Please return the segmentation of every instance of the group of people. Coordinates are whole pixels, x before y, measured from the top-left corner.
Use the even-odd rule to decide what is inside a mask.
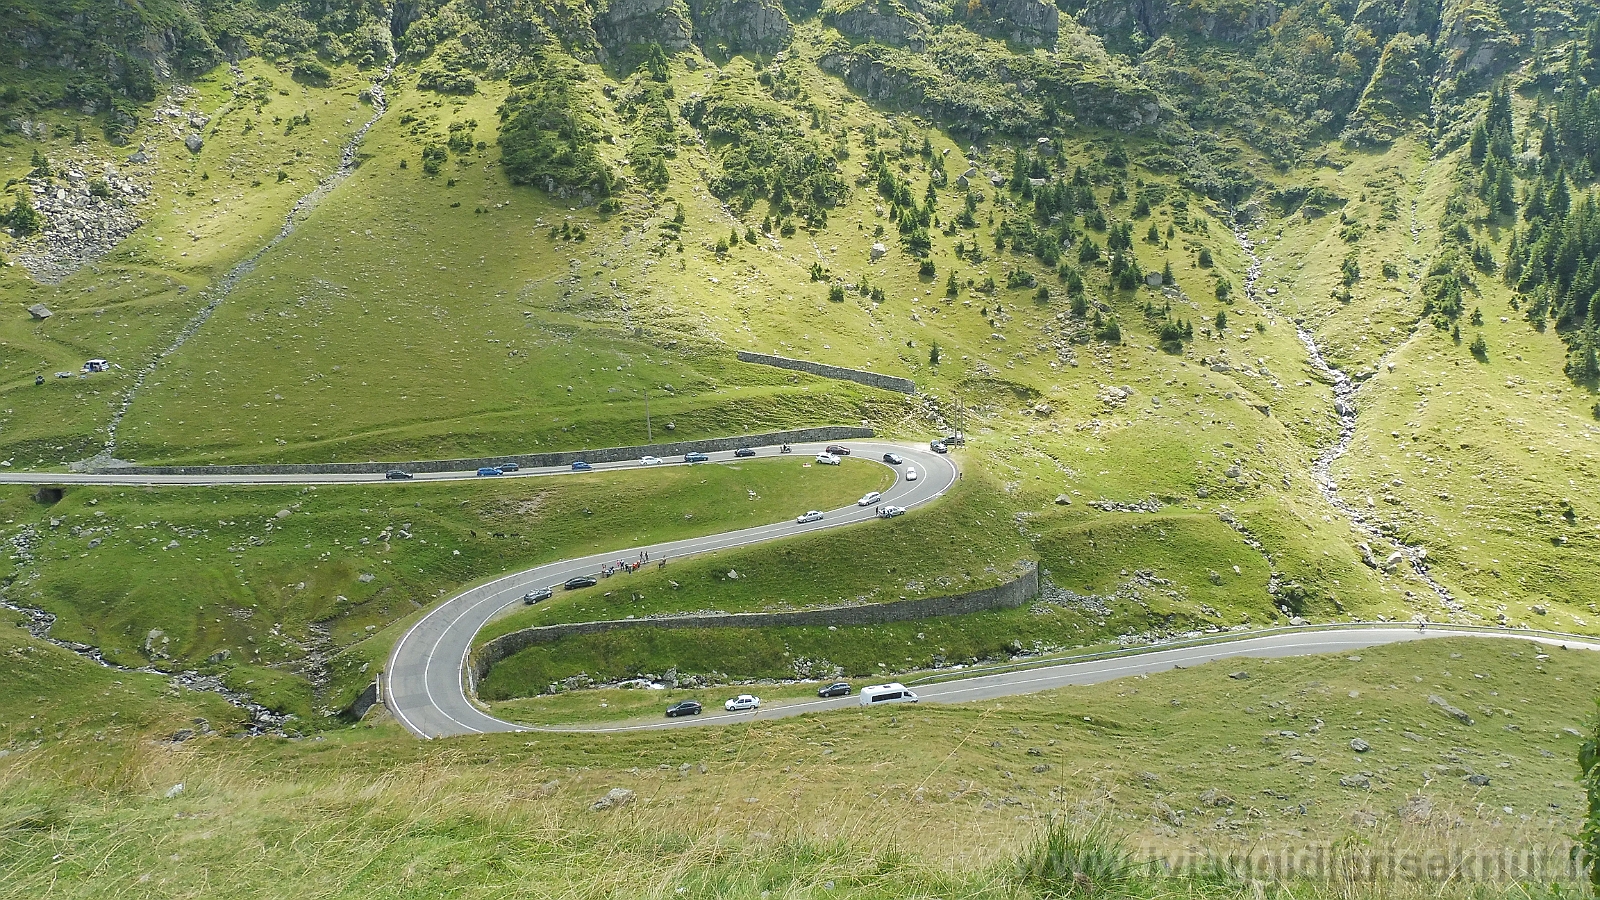
[[[648,551],[641,551],[635,561],[620,560],[616,563],[604,565],[601,571],[602,577],[608,577],[619,572],[636,572],[642,568],[644,564],[650,560],[650,555]],[[666,564],[666,558],[657,561],[658,571],[664,569]]]

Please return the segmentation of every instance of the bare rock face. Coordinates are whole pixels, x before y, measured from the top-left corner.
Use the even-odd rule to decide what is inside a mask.
[[[980,11],[969,16],[968,24],[975,29],[1022,46],[1053,47],[1059,34],[1060,12],[1055,5],[1044,0],[985,0]]]
[[[593,24],[598,40],[611,54],[619,53],[627,46],[658,42],[669,54],[690,49],[693,33],[693,28],[688,7],[682,0],[614,0],[595,19]]]
[[[917,50],[925,49],[930,32],[929,22],[920,13],[897,0],[847,0],[824,9],[823,21],[846,35],[858,40]]]
[[[1275,23],[1282,13],[1278,4],[1269,0],[1206,10],[1196,6],[1164,0],[1136,0],[1129,2],[1114,0],[1091,0],[1078,17],[1082,23],[1102,34],[1126,34],[1136,29],[1151,39],[1175,30],[1212,40],[1239,43]]]
[[[693,20],[702,46],[724,45],[729,51],[752,50],[773,52],[787,45],[792,38],[794,29],[779,0],[695,0],[692,4]]]

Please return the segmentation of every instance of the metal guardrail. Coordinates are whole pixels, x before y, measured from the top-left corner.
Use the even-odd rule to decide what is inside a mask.
[[[1169,650],[1233,643],[1281,634],[1322,632],[1329,631],[1414,629],[1418,623],[1406,622],[1349,622],[1263,628],[1090,653],[1042,657],[1018,662],[940,672],[904,682],[909,686],[933,683],[1109,659],[1133,657]],[[1593,636],[1537,629],[1428,622],[1435,634],[1472,633],[1506,637],[1524,636],[1600,644],[1600,635]],[[1427,634],[1427,630],[1418,628],[1419,633]]]

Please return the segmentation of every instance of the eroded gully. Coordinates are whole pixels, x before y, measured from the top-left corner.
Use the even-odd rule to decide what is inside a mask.
[[[1366,514],[1341,496],[1331,467],[1350,450],[1357,429],[1359,408],[1355,398],[1360,385],[1345,372],[1329,364],[1317,343],[1315,335],[1300,319],[1284,316],[1264,301],[1256,289],[1263,264],[1247,231],[1239,225],[1234,234],[1249,263],[1245,276],[1244,292],[1252,302],[1293,323],[1299,340],[1306,349],[1309,364],[1333,390],[1335,411],[1339,422],[1339,436],[1317,456],[1311,467],[1312,480],[1325,500],[1350,521],[1352,528],[1369,541],[1393,546],[1395,554],[1425,583],[1452,614],[1465,613],[1465,608],[1447,588],[1432,577],[1427,562],[1427,550],[1420,545],[1407,544],[1384,534]],[[1364,541],[1361,548],[1365,563],[1381,570],[1388,560],[1378,561]],[[1396,351],[1397,347],[1378,360],[1377,370]],[[1417,229],[1413,226],[1413,240],[1417,239]]]

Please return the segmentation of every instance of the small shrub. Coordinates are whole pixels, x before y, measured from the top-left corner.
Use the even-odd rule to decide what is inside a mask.
[[[843,303],[845,299],[845,291],[842,285],[834,284],[829,289],[828,298],[830,302]]]
[[[1469,350],[1473,356],[1481,362],[1487,362],[1488,356],[1488,348],[1486,342],[1481,334],[1477,334],[1469,347]]]
[[[919,275],[923,277],[933,277],[936,273],[935,265],[931,259],[927,258],[923,258],[920,262],[919,267]]]

